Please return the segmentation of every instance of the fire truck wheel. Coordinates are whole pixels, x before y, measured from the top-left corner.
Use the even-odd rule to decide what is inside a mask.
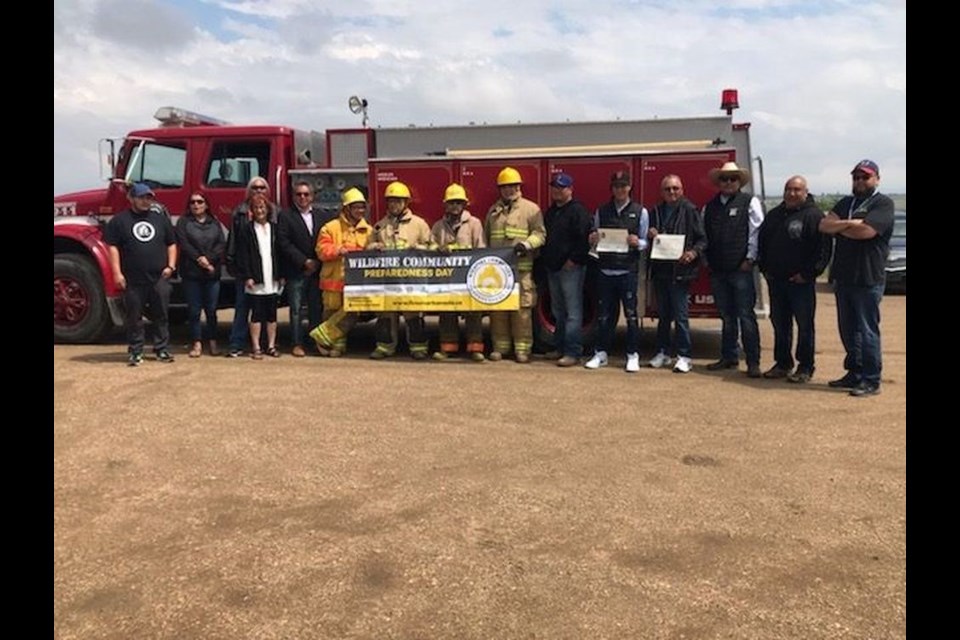
[[[103,284],[98,269],[89,259],[82,255],[54,255],[54,340],[59,342],[82,343],[95,342],[103,336],[111,324],[106,302]]]

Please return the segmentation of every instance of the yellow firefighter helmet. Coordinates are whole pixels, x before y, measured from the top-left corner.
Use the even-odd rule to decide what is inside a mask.
[[[365,197],[361,191],[355,187],[347,190],[342,194],[341,198],[342,206],[347,207],[358,202],[366,203]]]
[[[402,182],[398,181],[394,181],[387,186],[384,194],[386,198],[398,198],[411,199],[411,194],[409,188]]]
[[[453,183],[446,188],[444,196],[444,202],[457,201],[468,201],[467,195],[464,187],[457,183]]]
[[[497,177],[497,182],[498,186],[521,184],[523,182],[519,171],[512,167],[507,166],[503,168],[499,173]]]

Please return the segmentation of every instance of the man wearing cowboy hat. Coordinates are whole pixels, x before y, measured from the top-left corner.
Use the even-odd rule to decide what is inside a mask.
[[[850,389],[849,394],[856,397],[873,396],[880,392],[882,362],[880,334],[880,305],[885,285],[885,264],[894,222],[894,202],[878,191],[879,169],[875,161],[863,159],[851,171],[853,195],[842,198],[819,224],[820,232],[836,237],[836,245],[829,279],[834,284],[840,335],[846,354],[843,367],[848,371],[843,377],[828,383],[831,388]]]
[[[761,378],[759,329],[755,312],[756,294],[753,270],[758,251],[758,232],[764,216],[759,199],[740,190],[749,179],[749,172],[737,166],[736,162],[727,162],[721,168],[709,171],[709,178],[720,190],[704,207],[703,216],[707,241],[706,258],[711,271],[711,288],[722,322],[721,358],[706,367],[713,371],[739,367],[738,332],[742,343],[747,363],[747,375],[752,378]]]

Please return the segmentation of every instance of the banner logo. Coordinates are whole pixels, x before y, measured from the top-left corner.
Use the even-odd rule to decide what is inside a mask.
[[[488,256],[478,259],[470,268],[467,275],[467,287],[470,294],[475,300],[485,304],[496,304],[506,299],[514,289],[514,275],[511,266],[504,260],[496,256]]]

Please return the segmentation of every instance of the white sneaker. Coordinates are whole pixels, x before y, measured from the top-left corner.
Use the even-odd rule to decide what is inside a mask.
[[[648,362],[649,366],[653,368],[661,368],[665,366],[670,364],[672,359],[664,352],[660,351]]]
[[[632,353],[627,355],[627,360],[625,370],[628,372],[639,372],[640,368],[640,362],[638,353]]]
[[[597,369],[608,365],[608,357],[606,351],[597,351],[590,360],[585,363],[585,368],[590,369]]]
[[[692,364],[689,357],[679,356],[673,369],[674,372],[681,373],[686,373],[690,372],[692,368]]]

